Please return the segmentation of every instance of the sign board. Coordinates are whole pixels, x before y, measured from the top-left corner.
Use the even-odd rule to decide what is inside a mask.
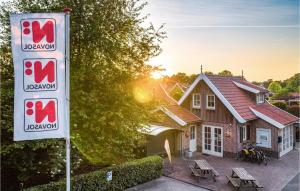
[[[112,181],[112,171],[108,171],[106,174],[106,180],[108,181]]]
[[[65,56],[66,52],[65,17],[65,13],[36,13],[32,14],[11,14],[10,19],[12,37],[11,41],[15,76],[14,107],[14,141],[53,138],[62,138],[67,136],[66,123],[67,123],[66,114],[66,69]]]

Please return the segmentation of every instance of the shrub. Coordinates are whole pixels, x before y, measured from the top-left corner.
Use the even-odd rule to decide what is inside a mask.
[[[284,102],[276,102],[274,103],[273,104],[273,105],[283,110],[287,110],[288,105]]]
[[[152,180],[161,176],[162,172],[162,158],[158,156],[151,156],[118,165],[113,166],[96,171],[90,173],[77,176],[72,179],[72,191],[89,191],[93,190],[102,191],[108,190],[112,191],[123,190],[130,187]],[[65,180],[62,180],[58,182],[52,182],[48,184],[42,185],[37,186],[26,189],[25,191],[65,191]],[[106,173],[112,171],[113,177],[111,182],[106,181]]]

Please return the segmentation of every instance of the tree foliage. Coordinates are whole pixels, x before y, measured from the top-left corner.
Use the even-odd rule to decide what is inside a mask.
[[[228,70],[224,70],[220,72],[219,71],[218,75],[223,76],[233,76],[233,74]]]
[[[149,110],[153,108],[151,103],[141,103],[134,99],[134,86],[138,80],[148,77],[153,68],[144,62],[159,54],[161,50],[159,44],[165,35],[161,27],[156,30],[150,23],[147,27],[141,27],[146,18],[140,13],[146,4],[133,0],[88,0],[80,1],[58,0],[32,1],[20,0],[7,3],[1,7],[1,50],[0,58],[1,62],[1,111],[1,128],[2,134],[1,157],[7,157],[1,166],[17,168],[16,173],[21,176],[19,180],[26,179],[22,176],[27,173],[27,181],[31,172],[37,173],[36,167],[40,159],[37,155],[46,151],[45,161],[54,159],[45,164],[47,173],[51,173],[51,163],[55,169],[58,164],[57,160],[62,161],[63,142],[51,140],[12,142],[13,104],[13,68],[11,56],[9,23],[8,16],[11,11],[20,12],[60,12],[67,6],[72,9],[71,18],[71,128],[72,142],[87,159],[94,163],[105,165],[124,161],[136,157],[136,151],[144,139],[136,130],[142,123],[147,123],[150,115]]]
[[[170,96],[174,98],[174,99],[178,101],[183,95],[185,93],[177,86],[173,88],[170,92]]]
[[[268,87],[268,90],[272,92],[273,93],[278,93],[282,88],[279,82],[278,81],[274,81],[270,83]]]

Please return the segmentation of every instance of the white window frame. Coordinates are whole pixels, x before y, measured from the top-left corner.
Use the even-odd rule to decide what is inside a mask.
[[[199,109],[200,107],[201,109],[201,94],[199,93],[195,93],[194,92],[192,101],[193,103],[192,102],[193,108]],[[196,102],[195,97],[195,96],[199,96],[199,100],[196,101],[199,101],[199,105],[195,105],[195,100]]]
[[[268,148],[272,148],[272,138],[271,129],[261,128],[256,128],[256,145],[260,147]],[[268,144],[267,145],[263,145],[262,142],[258,141],[258,135],[259,133],[257,132],[261,131],[268,132],[267,140]]]
[[[196,126],[195,125],[191,125],[190,128],[190,140],[194,140],[196,137]],[[193,129],[193,130],[192,131],[192,129]]]
[[[245,141],[247,141],[247,126],[245,125],[246,126],[242,126],[242,132],[243,130],[242,135],[243,135],[242,139],[243,143]]]
[[[216,103],[215,100],[215,95],[211,95],[213,94],[209,95],[206,95],[206,108],[210,110],[215,110]],[[208,106],[208,98],[209,96],[213,96],[213,98],[214,106],[212,107],[213,106]]]
[[[263,93],[259,93],[257,94],[256,95],[256,102],[259,103],[264,103],[265,97]]]
[[[293,125],[289,125],[284,128],[280,130],[279,134],[282,138],[282,141],[279,146],[280,148],[280,154],[279,152],[280,157],[284,155],[293,149],[294,135],[293,129]],[[285,146],[289,145],[288,146],[288,147]],[[282,148],[286,147],[285,148],[285,149]],[[283,132],[284,131],[286,132]]]

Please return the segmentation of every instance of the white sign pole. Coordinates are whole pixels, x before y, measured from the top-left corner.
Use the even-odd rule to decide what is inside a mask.
[[[70,141],[70,116],[69,112],[70,102],[70,10],[65,9],[67,10],[65,10],[66,16],[65,14],[66,32],[66,56],[65,54],[66,62],[66,191],[70,191],[71,190],[70,169],[71,164],[70,157],[71,142]]]

